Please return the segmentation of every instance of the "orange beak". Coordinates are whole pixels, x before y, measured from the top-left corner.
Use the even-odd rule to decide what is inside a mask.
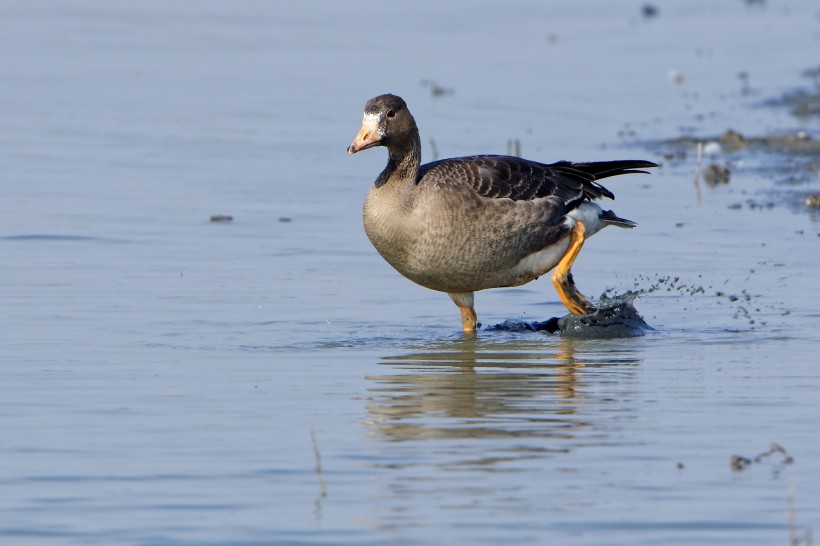
[[[347,150],[350,155],[366,149],[380,145],[381,141],[381,137],[378,130],[378,120],[366,120],[364,120],[361,129],[352,143]]]

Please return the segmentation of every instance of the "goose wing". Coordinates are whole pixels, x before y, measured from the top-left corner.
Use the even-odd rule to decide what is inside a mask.
[[[652,162],[637,160],[629,160],[583,163],[561,161],[550,165],[509,156],[478,155],[436,161],[421,166],[418,178],[418,183],[453,184],[469,186],[481,196],[489,199],[506,198],[516,201],[546,198],[563,203],[566,208],[561,214],[576,207],[583,201],[606,197],[614,199],[614,195],[597,181],[603,178],[623,174],[646,172],[638,169],[658,166]]]

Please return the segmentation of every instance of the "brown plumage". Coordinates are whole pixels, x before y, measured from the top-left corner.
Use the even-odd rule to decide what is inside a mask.
[[[461,310],[464,331],[473,331],[476,326],[472,292],[483,289],[524,284],[557,267],[553,281],[562,300],[572,313],[586,313],[595,309],[573,286],[569,270],[584,240],[605,226],[634,227],[634,222],[617,217],[612,211],[602,211],[592,200],[615,196],[598,182],[602,178],[645,171],[639,169],[658,166],[652,162],[636,160],[578,163],[562,162],[546,164],[508,156],[482,155],[441,160],[421,165],[421,149],[418,128],[404,101],[395,95],[382,95],[367,102],[361,131],[348,149],[351,154],[371,147],[384,146],[388,148],[388,162],[369,192],[364,207],[364,230],[380,254],[401,274],[424,287],[448,293]]]

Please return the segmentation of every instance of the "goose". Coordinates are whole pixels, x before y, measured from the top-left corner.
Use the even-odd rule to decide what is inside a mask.
[[[570,270],[586,239],[608,225],[632,229],[636,224],[592,202],[605,197],[613,200],[615,195],[597,182],[605,177],[646,172],[641,169],[659,166],[651,161],[627,160],[578,163],[563,161],[547,164],[511,156],[481,155],[443,159],[421,165],[421,143],[418,127],[404,100],[393,94],[381,94],[365,104],[362,127],[347,150],[350,155],[379,146],[387,147],[387,164],[368,191],[363,208],[363,223],[367,236],[380,255],[404,277],[424,287],[447,293],[460,310],[463,332],[474,333],[478,324],[473,295],[478,290],[523,285],[555,269],[552,280],[561,301],[572,314],[583,315],[595,312],[596,308],[575,286]]]

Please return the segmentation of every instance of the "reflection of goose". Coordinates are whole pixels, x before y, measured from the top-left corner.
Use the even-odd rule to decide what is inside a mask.
[[[597,182],[606,177],[643,171],[637,169],[658,166],[652,162],[636,160],[577,163],[563,161],[549,165],[509,156],[476,156],[447,159],[421,165],[420,135],[414,119],[401,97],[383,94],[366,103],[362,128],[348,150],[350,154],[377,146],[388,147],[388,162],[368,194],[364,208],[365,231],[380,254],[401,274],[424,287],[448,293],[461,310],[463,330],[470,333],[476,329],[473,292],[482,289],[523,285],[556,268],[552,279],[560,298],[572,314],[585,315],[595,309],[573,285],[570,269],[585,240],[607,225],[632,227],[636,224],[601,209],[593,200],[615,196]]]
[[[572,438],[579,429],[588,425],[582,408],[586,402],[582,368],[599,366],[635,364],[634,356],[616,354],[600,361],[588,352],[578,358],[575,341],[566,339],[558,340],[559,345],[547,348],[540,342],[517,340],[505,343],[483,343],[473,338],[465,338],[404,355],[384,358],[382,366],[412,368],[412,373],[369,376],[368,430],[377,438],[392,441],[451,438]]]

